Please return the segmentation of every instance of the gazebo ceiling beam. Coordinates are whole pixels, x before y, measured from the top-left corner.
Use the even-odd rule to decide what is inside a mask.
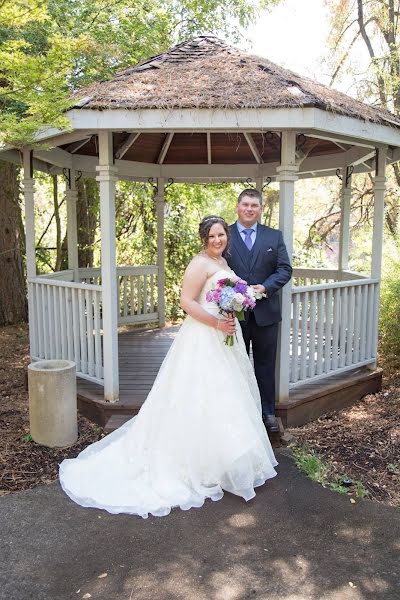
[[[91,136],[89,136],[84,139],[74,143],[74,147],[68,150],[71,154],[77,153],[79,149],[80,149],[87,144],[90,139]]]
[[[183,130],[213,131],[217,129],[227,131],[250,131],[289,130],[322,132],[334,141],[355,143],[356,140],[367,145],[382,144],[400,146],[400,133],[399,128],[366,121],[322,110],[314,107],[302,108],[290,108],[260,109],[140,109],[136,110],[120,109],[105,109],[101,112],[91,109],[74,109],[66,113],[74,130],[81,129],[86,130],[99,129],[117,131],[123,130],[158,131],[174,131],[179,132]]]
[[[44,150],[34,149],[33,153],[34,157],[54,165],[67,168],[72,168],[73,164],[73,158],[76,156],[83,156],[81,155],[72,155],[64,150],[60,148],[54,148],[50,150]],[[79,165],[77,167],[79,170]]]
[[[140,132],[136,132],[138,133],[131,133],[127,138],[117,149],[115,153],[115,158],[118,159],[122,159],[122,158],[135,142],[138,138],[140,136]]]
[[[255,143],[251,133],[245,132],[244,131],[244,136],[246,140],[248,145],[250,148],[257,163],[260,164],[263,162],[262,158]]]
[[[359,138],[352,137],[343,135],[329,134],[323,131],[317,130],[302,130],[302,133],[308,137],[315,138],[322,140],[329,141],[341,147],[340,144],[344,144],[352,146],[355,145],[366,148],[370,148],[375,147],[374,141],[366,141]]]
[[[65,130],[53,129],[45,129],[35,133],[34,140],[37,144],[42,141],[48,141],[50,145],[59,146],[69,144],[85,139],[89,138],[98,131],[96,129],[92,130],[88,130],[86,126],[85,128],[75,130],[69,132]]]
[[[20,167],[22,164],[22,159],[19,151],[15,149],[10,149],[0,153],[0,160],[4,160],[13,164]],[[46,173],[51,174],[52,166],[48,162],[38,159],[34,157],[33,160],[33,166],[34,170],[37,170]]]
[[[273,177],[279,162],[273,162],[258,164],[160,164],[121,160],[115,161],[120,177],[158,178],[158,177],[178,179],[198,179],[219,178],[236,180],[261,177]],[[314,156],[308,157],[302,162],[300,173],[323,172],[343,168],[352,164],[359,164],[367,160],[373,154],[370,150],[367,154],[365,148],[359,148],[355,147],[346,152],[324,156]],[[97,156],[74,155],[72,166],[78,170],[94,174],[97,164]]]
[[[204,175],[200,176],[188,175],[185,176],[179,175],[174,178],[174,183],[196,183],[200,184],[236,182],[242,182],[248,178],[248,169],[245,177],[243,174],[227,176],[219,176],[215,175],[211,176]],[[336,177],[336,168],[323,171],[315,171],[299,172],[299,179],[307,179],[323,177]],[[123,173],[119,175],[119,180],[123,181],[148,182],[148,177]],[[367,166],[362,163],[354,167],[353,173],[363,173],[368,172],[374,169],[374,161],[369,161],[370,164]],[[90,171],[81,170],[84,177],[93,177],[94,173]],[[58,173],[62,172],[59,168],[53,167],[49,173]],[[273,183],[275,180],[276,172],[270,176]],[[255,181],[257,177],[250,177]],[[264,175],[264,179],[268,176]]]
[[[318,145],[319,141],[317,140],[313,140],[308,146],[308,147],[305,152],[300,148],[296,149],[295,156],[296,154],[296,165],[300,167],[301,165],[309,155],[312,150]]]
[[[168,133],[162,147],[157,160],[157,164],[163,164],[165,158],[173,138],[174,134],[175,133],[172,132]]]

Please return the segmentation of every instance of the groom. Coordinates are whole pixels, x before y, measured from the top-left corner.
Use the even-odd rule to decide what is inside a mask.
[[[245,311],[246,319],[240,322],[248,354],[251,341],[256,376],[261,396],[263,418],[266,428],[272,432],[280,431],[275,415],[275,367],[278,331],[278,324],[281,320],[281,312],[279,298],[277,292],[291,279],[292,269],[281,231],[262,225],[258,222],[262,213],[262,197],[257,189],[244,189],[239,196],[236,208],[237,221],[230,226],[231,236],[231,244],[226,256],[227,263],[237,275],[252,285],[255,290],[267,296],[257,301],[254,311]]]

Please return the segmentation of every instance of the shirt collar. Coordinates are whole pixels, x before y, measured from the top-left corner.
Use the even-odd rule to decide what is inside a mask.
[[[236,221],[237,226],[239,233],[241,233],[246,229],[247,229],[246,227],[242,225],[239,221]],[[257,221],[251,228],[255,231],[253,232],[257,232],[257,223],[258,225]]]

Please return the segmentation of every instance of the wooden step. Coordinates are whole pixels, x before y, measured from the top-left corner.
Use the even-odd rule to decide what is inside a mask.
[[[113,414],[107,421],[104,427],[104,433],[108,434],[114,431],[120,427],[133,417],[131,416],[133,415],[125,414]]]

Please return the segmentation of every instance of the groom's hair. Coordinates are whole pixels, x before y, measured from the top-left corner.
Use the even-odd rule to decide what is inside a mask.
[[[247,197],[253,198],[258,200],[261,206],[262,206],[262,196],[260,192],[257,189],[253,188],[247,188],[249,189],[244,189],[239,195],[237,203],[240,203],[242,199],[246,196]]]

